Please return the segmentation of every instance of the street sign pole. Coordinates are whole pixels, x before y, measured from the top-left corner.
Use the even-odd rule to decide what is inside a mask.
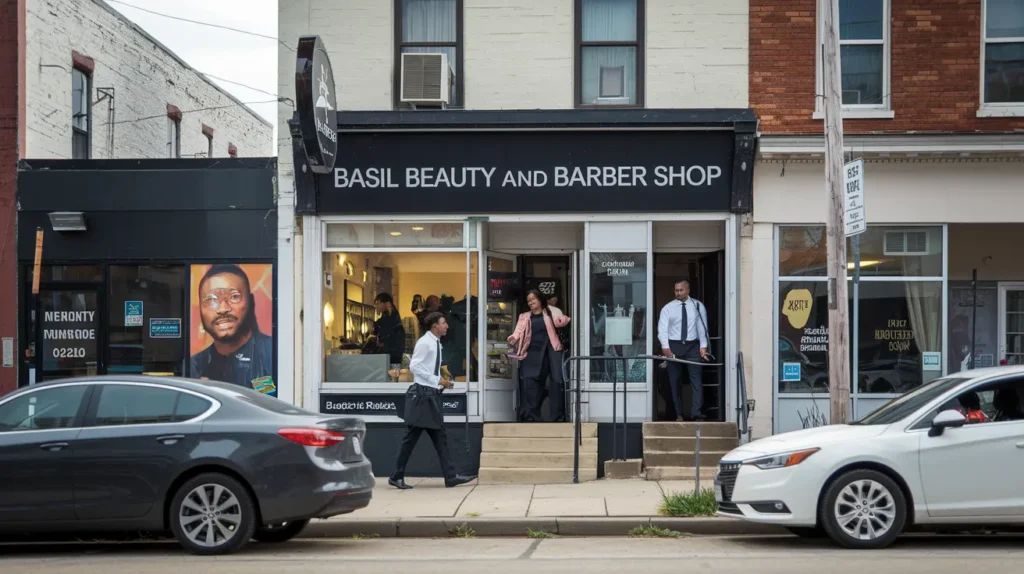
[[[851,344],[852,350],[852,368],[853,378],[851,382],[851,394],[856,396],[858,387],[859,375],[859,288],[861,269],[860,236],[866,229],[866,224],[864,200],[864,163],[862,158],[848,163],[844,165],[845,221],[845,235],[851,239],[851,246],[853,253],[853,284],[852,295],[853,299]]]

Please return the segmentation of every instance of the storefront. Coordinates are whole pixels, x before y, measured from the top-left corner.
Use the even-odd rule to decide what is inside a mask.
[[[19,207],[18,248],[20,286],[19,374],[21,386],[75,375],[140,374],[205,378],[235,382],[291,401],[291,380],[276,377],[276,208],[274,198],[275,158],[202,160],[23,161],[19,167],[18,190]]]
[[[390,465],[402,430],[397,413],[409,382],[408,359],[422,330],[417,317],[425,309],[443,311],[451,327],[444,342],[444,360],[456,382],[445,403],[453,454],[465,450],[464,468],[476,464],[482,423],[517,420],[518,382],[515,364],[506,357],[507,339],[523,306],[526,289],[538,289],[571,317],[571,354],[625,358],[657,352],[657,313],[671,299],[674,282],[686,278],[708,309],[712,351],[721,366],[706,369],[706,414],[714,420],[735,420],[738,214],[750,211],[755,122],[752,111],[587,110],[579,111],[338,112],[338,159],[332,172],[320,176],[296,168],[297,209],[303,216],[303,400],[325,413],[362,415],[381,438],[366,446],[371,459],[381,458],[381,470]],[[636,422],[671,418],[665,371],[646,359],[582,363],[571,374],[584,382],[583,420],[604,423],[612,421],[612,380],[629,381],[626,411],[619,394],[617,417]],[[363,352],[378,315],[373,304],[383,292],[393,297],[404,333],[404,347],[395,353]],[[307,161],[300,142],[294,154],[297,167]],[[424,472],[437,472],[428,457]]]
[[[1024,180],[1024,164],[1020,159],[1021,144],[1000,136],[849,136],[850,157],[864,157],[867,231],[860,236],[861,274],[858,317],[854,318],[852,285],[848,292],[851,350],[851,414],[860,419],[889,400],[938,377],[966,370],[975,367],[1021,363],[1024,336],[1020,321],[1024,288],[1018,237],[1024,230],[1019,182]],[[755,436],[828,424],[830,411],[827,356],[828,320],[823,181],[824,169],[818,147],[821,139],[807,136],[762,137],[755,187],[756,210],[749,243],[753,372],[753,395],[761,403],[772,400],[771,422],[754,418]],[[848,242],[848,272],[852,283],[853,254]],[[769,371],[756,365],[774,365]]]

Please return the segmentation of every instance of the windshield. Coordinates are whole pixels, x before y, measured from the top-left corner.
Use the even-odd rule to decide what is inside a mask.
[[[968,380],[968,377],[948,377],[935,380],[895,399],[857,421],[850,424],[861,425],[884,425],[898,422],[917,411],[930,402],[960,384]]]

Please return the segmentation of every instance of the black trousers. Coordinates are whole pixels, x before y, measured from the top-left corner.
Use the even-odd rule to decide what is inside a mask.
[[[413,426],[407,426],[407,431],[402,441],[394,472],[390,478],[394,480],[402,480],[405,476],[405,471],[410,457],[422,433],[426,432],[430,438],[437,453],[443,474],[446,480],[453,478],[456,474],[449,455],[446,432],[444,425],[439,429],[432,429]]]
[[[669,377],[673,404],[678,417],[683,417],[682,388],[683,371],[687,371],[692,393],[691,415],[695,418],[702,415],[703,402],[702,367],[698,365],[692,365],[668,362]],[[675,356],[680,359],[697,362],[701,361],[699,339],[691,342],[669,341],[670,349]]]
[[[549,422],[566,420],[565,403],[565,391],[561,353],[547,347],[542,356],[526,357],[521,368],[528,376],[523,376],[523,422],[539,422],[543,420],[541,409],[545,397],[549,395]],[[551,382],[551,393],[547,394],[547,382],[550,375]]]

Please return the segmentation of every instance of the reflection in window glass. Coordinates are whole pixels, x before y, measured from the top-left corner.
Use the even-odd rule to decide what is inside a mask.
[[[779,393],[789,393],[828,392],[828,304],[827,281],[779,282],[778,335]]]
[[[859,389],[861,393],[904,393],[941,376],[942,320],[942,286],[941,282],[901,281],[862,282],[860,286],[859,347]]]
[[[779,277],[800,276],[827,276],[827,237],[824,226],[781,226],[779,230]]]
[[[107,367],[107,373],[159,374],[180,376],[184,374],[185,358],[184,315],[185,311],[186,271],[184,266],[147,265],[113,266],[109,268],[109,286],[108,305],[111,310],[124,310],[127,302],[141,302],[140,317],[129,317],[127,312],[111,312],[107,314],[110,361]]]
[[[103,385],[95,416],[94,426],[114,426],[182,422],[193,418],[206,411],[211,403],[193,395],[165,388],[129,385]]]
[[[475,265],[470,270],[465,252],[422,252],[368,253],[348,252],[323,254],[324,273],[322,321],[324,329],[325,377],[326,382],[385,382],[408,383],[412,381],[409,364],[416,342],[425,332],[422,321],[431,311],[443,312],[449,326],[448,333],[442,340],[442,361],[456,382],[476,380],[477,359],[475,351],[478,337],[477,316],[479,303]],[[470,294],[467,298],[467,271],[471,272]],[[475,263],[476,254],[472,254],[469,261]],[[467,335],[471,343],[467,349]]]
[[[592,356],[615,357],[627,357],[647,354],[646,315],[649,311],[647,271],[647,255],[642,253],[591,253],[590,258],[590,343]],[[597,382],[623,381],[623,361],[593,360],[590,367],[591,380]],[[647,363],[643,359],[627,360],[628,382],[645,382],[647,378]]]
[[[28,430],[68,428],[73,426],[83,398],[88,387],[84,385],[74,385],[36,391],[0,405],[0,432]]]
[[[938,226],[929,227],[917,226],[904,227],[888,226],[870,226],[860,236],[861,272],[862,277],[941,277],[943,273],[943,253],[942,228]],[[824,226],[779,226],[779,277],[814,276],[823,277],[827,275],[827,237]],[[851,241],[847,240],[848,272],[852,272],[854,255]]]

